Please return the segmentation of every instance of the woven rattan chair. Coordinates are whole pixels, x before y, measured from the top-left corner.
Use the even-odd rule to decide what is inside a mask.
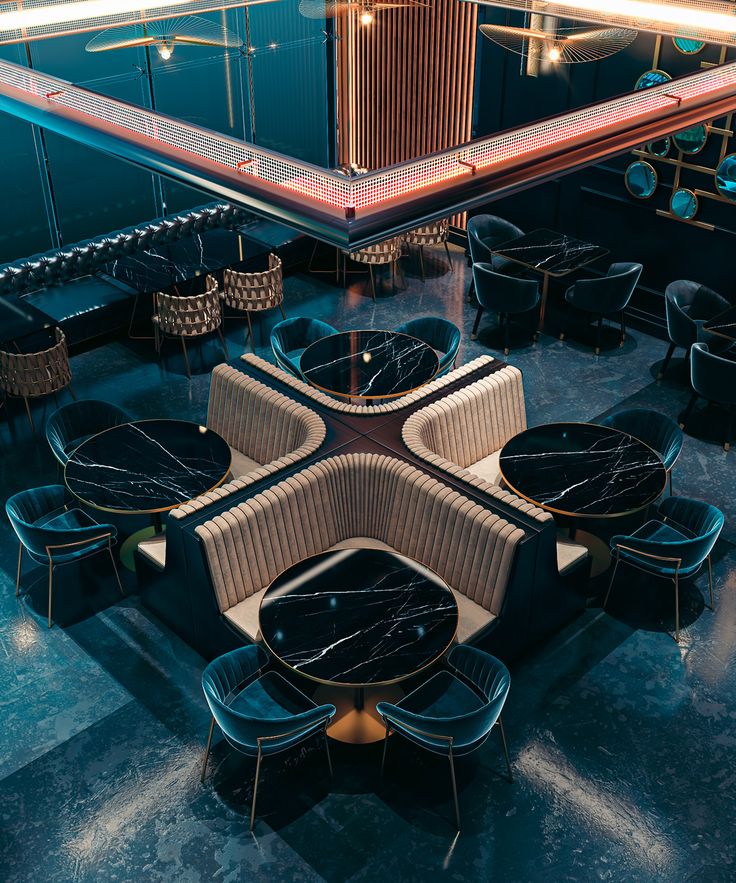
[[[220,294],[226,306],[238,311],[245,312],[248,324],[248,332],[245,343],[250,335],[252,348],[255,349],[250,312],[261,312],[279,307],[284,318],[286,318],[283,303],[283,280],[281,259],[274,254],[269,254],[267,271],[258,272],[239,272],[229,269],[224,270],[224,289]]]
[[[418,228],[407,233],[404,240],[408,246],[417,246],[419,250],[420,269],[422,281],[425,281],[424,256],[424,247],[443,244],[446,252],[450,271],[454,272],[448,241],[449,229],[449,219],[446,218]]]
[[[392,287],[395,283],[395,269],[398,261],[402,255],[402,237],[394,237],[359,250],[350,252],[343,252],[343,278],[346,279],[346,263],[347,259],[368,265],[370,277],[372,298],[376,301],[374,267],[378,265],[391,265]]]
[[[221,330],[222,318],[219,288],[215,279],[207,275],[207,288],[203,294],[188,296],[176,296],[160,292],[155,294],[156,313],[153,318],[156,345],[156,349],[159,354],[166,336],[180,338],[188,377],[191,379],[191,372],[186,345],[186,338],[200,337],[212,332],[217,332],[226,359],[230,360],[226,344]]]
[[[72,397],[76,399],[71,384],[71,369],[69,361],[65,335],[60,328],[54,329],[56,343],[48,349],[33,353],[13,353],[0,351],[0,389],[5,395],[23,398],[31,428],[35,433],[35,429],[28,399],[57,393],[67,386]]]

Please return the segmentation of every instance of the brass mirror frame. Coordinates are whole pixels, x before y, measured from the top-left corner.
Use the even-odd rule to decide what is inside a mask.
[[[654,166],[650,163],[644,160],[636,160],[628,165],[624,173],[624,183],[627,190],[632,197],[641,200],[645,200],[651,198],[656,191],[659,183],[658,175]],[[629,183],[628,176],[629,170],[638,165],[644,166],[650,171],[653,178],[653,185],[651,191],[644,195],[638,194],[633,191]]]

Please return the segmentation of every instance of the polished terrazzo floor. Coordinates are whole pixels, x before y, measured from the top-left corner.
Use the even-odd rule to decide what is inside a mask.
[[[500,774],[504,764],[495,739],[457,764],[464,830],[456,837],[446,765],[393,742],[384,783],[378,782],[378,748],[334,747],[335,779],[329,782],[321,750],[306,749],[266,766],[255,833],[246,828],[253,765],[217,745],[205,786],[199,783],[199,768],[209,717],[199,684],[203,661],[139,606],[130,575],[121,601],[104,558],[62,576],[57,589],[59,626],[46,630],[44,571],[27,569],[20,601],[13,594],[17,545],[4,517],[0,526],[0,878],[4,881],[329,881],[418,880],[489,881],[731,881],[736,879],[736,494],[736,450],[726,454],[718,443],[718,422],[705,414],[702,440],[688,436],[674,475],[676,492],[705,499],[723,508],[728,522],[715,553],[716,612],[702,606],[703,576],[684,593],[681,646],[666,633],[674,622],[667,584],[621,577],[608,615],[594,599],[586,613],[531,656],[514,665],[505,722],[515,774],[512,786]],[[688,400],[680,362],[674,362],[665,381],[654,379],[666,345],[634,329],[621,350],[614,341],[597,359],[586,344],[543,335],[534,347],[520,328],[509,361],[523,369],[529,424],[559,419],[590,420],[617,406],[652,406],[675,416]],[[446,273],[438,255],[423,286],[409,263],[405,291],[385,292],[374,306],[360,276],[346,294],[326,277],[295,275],[286,280],[286,312],[320,317],[340,328],[390,327],[419,315],[443,314],[464,328],[461,362],[487,351],[499,355],[494,319],[485,318],[478,342],[467,339],[475,311],[466,303],[467,271],[456,250],[456,273]],[[195,377],[190,384],[175,346],[160,366],[149,343],[120,340],[73,358],[77,395],[115,400],[137,417],[204,418],[209,371],[220,355],[214,342],[191,356]],[[55,466],[41,435],[34,441],[20,409],[2,415],[0,477],[4,494],[55,480]],[[243,325],[233,321],[227,331],[232,354],[242,351]]]

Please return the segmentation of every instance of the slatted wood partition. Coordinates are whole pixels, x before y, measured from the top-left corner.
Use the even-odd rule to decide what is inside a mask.
[[[370,25],[360,25],[358,11],[343,14],[337,24],[342,38],[338,45],[340,126],[339,151],[340,162],[373,170],[465,142],[471,137],[473,89],[478,6],[453,0],[428,0],[430,6],[377,10]]]

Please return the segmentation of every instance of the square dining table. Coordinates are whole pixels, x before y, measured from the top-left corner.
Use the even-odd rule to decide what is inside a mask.
[[[604,247],[561,233],[545,228],[540,228],[493,247],[493,253],[542,274],[542,286],[539,321],[539,330],[543,328],[550,277],[563,277],[607,255],[610,251]]]

